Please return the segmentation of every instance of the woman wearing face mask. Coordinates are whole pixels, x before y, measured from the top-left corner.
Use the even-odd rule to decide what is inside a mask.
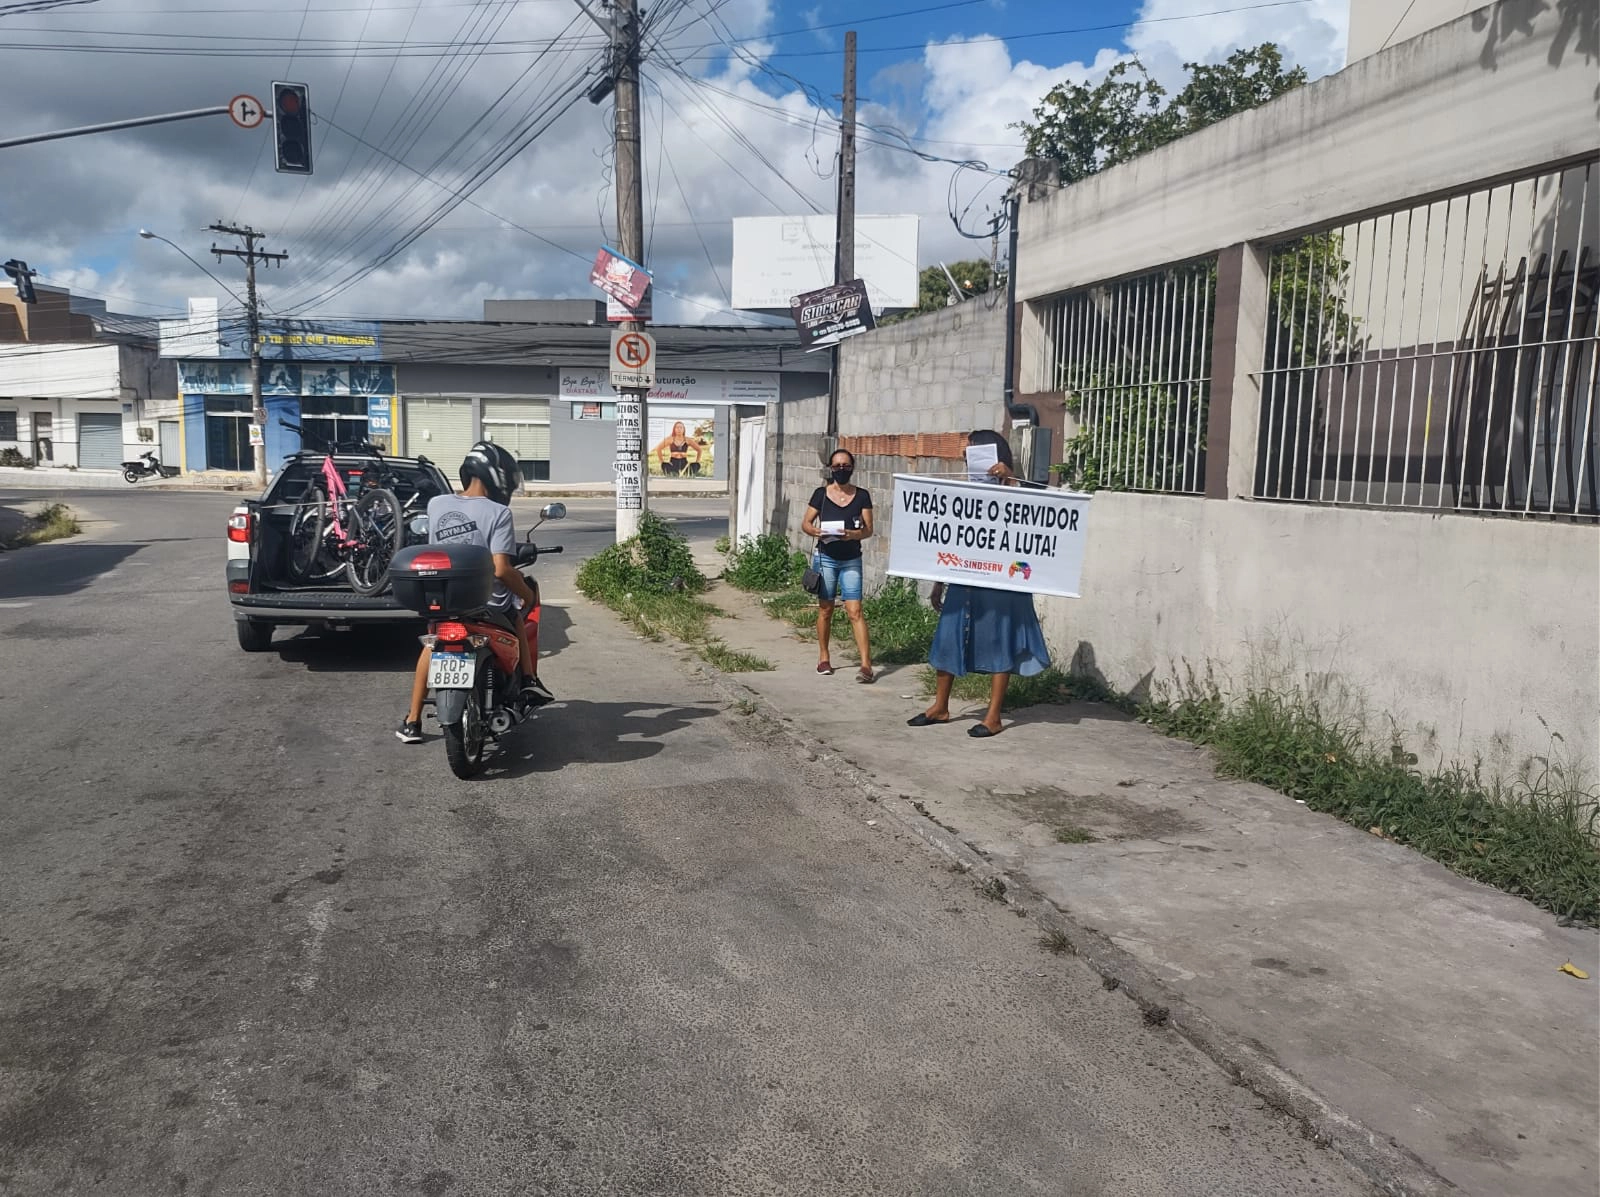
[[[1011,672],[1030,677],[1049,667],[1050,659],[1031,594],[938,582],[929,601],[940,614],[928,660],[937,673],[934,703],[907,722],[916,728],[950,721],[949,702],[955,677],[970,673],[991,673],[990,701],[983,720],[967,730],[973,738],[990,738],[1002,731],[1001,710]],[[998,460],[989,472],[992,481],[1002,485],[1017,485],[1009,443],[998,433],[986,430],[969,433],[968,445],[994,445]]]
[[[819,661],[815,672],[829,676],[834,671],[829,657],[831,624],[836,597],[843,599],[861,661],[856,680],[867,685],[877,680],[871,662],[867,623],[862,612],[862,542],[872,534],[872,500],[868,491],[851,483],[855,459],[847,450],[839,449],[830,458],[830,482],[813,493],[801,524],[804,533],[818,539],[812,567],[822,576],[824,588],[819,604],[818,625]]]

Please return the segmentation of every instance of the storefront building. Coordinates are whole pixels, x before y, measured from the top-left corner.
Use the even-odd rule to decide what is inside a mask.
[[[188,320],[162,321],[161,355],[176,359],[185,470],[248,473],[255,469],[257,451],[265,451],[268,471],[276,471],[287,457],[303,449],[318,451],[338,443],[366,440],[392,451],[397,404],[395,370],[381,359],[381,334],[377,323],[337,321],[264,321],[260,333],[261,381],[266,424],[256,429],[251,406],[251,383],[247,332],[240,318],[219,318],[214,300],[190,300]]]

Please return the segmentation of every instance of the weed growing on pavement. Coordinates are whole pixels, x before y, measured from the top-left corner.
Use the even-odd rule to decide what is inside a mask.
[[[657,641],[667,635],[694,645],[708,636],[709,619],[719,611],[697,596],[709,583],[696,566],[686,539],[656,513],[644,512],[638,535],[601,551],[584,563],[577,573],[576,585],[583,594],[612,608],[642,635]]]
[[[745,537],[731,553],[723,576],[729,583],[742,590],[758,592],[782,591],[797,586],[806,566],[805,555],[792,549],[784,536],[768,533],[755,538]]]
[[[724,672],[742,672],[771,671],[776,668],[771,662],[755,654],[733,649],[720,639],[712,638],[701,644],[699,650],[703,658],[714,667]]]
[[[1038,943],[1042,949],[1054,955],[1076,955],[1076,951],[1068,937],[1058,929],[1051,929],[1039,938]]]
[[[9,547],[21,547],[45,543],[79,534],[82,530],[77,519],[66,505],[58,503],[45,508],[30,519],[29,523],[9,541]]]
[[[1377,835],[1412,848],[1463,875],[1523,897],[1573,922],[1600,927],[1600,791],[1583,788],[1581,779],[1551,758],[1538,758],[1511,782],[1485,779],[1477,769],[1449,768],[1427,774],[1412,767],[1414,759],[1394,743],[1381,750],[1370,742],[1358,718],[1333,714],[1304,691],[1249,691],[1237,703],[1226,702],[1213,681],[1191,678],[1179,693],[1145,705],[1140,717],[1158,730],[1211,747],[1220,774],[1256,782]]]
[[[1053,836],[1057,842],[1065,844],[1085,844],[1099,842],[1097,836],[1087,829],[1076,825],[1066,825],[1056,829]]]

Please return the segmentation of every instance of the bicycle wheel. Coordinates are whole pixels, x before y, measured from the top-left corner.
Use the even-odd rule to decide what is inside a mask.
[[[396,552],[401,548],[404,532],[401,503],[391,491],[377,489],[364,492],[349,513],[350,526],[345,532],[352,543],[347,551],[346,568],[351,587],[359,594],[366,596],[379,594],[389,583],[389,566]]]
[[[287,557],[287,571],[291,580],[302,583],[313,580],[321,550],[327,517],[325,500],[320,490],[312,485],[304,491],[297,502],[288,532]]]

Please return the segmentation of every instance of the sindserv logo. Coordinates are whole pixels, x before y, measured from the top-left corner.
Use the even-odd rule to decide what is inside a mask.
[[[936,556],[940,566],[966,572],[999,574],[1006,568],[999,563],[967,559],[958,554],[940,551]]]

